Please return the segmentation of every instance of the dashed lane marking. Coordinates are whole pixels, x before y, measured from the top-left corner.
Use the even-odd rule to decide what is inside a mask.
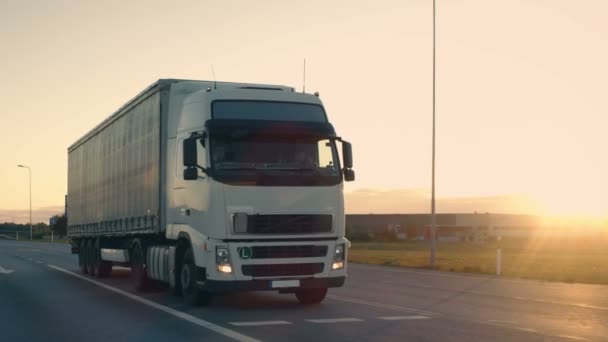
[[[194,324],[213,331],[238,341],[243,342],[261,342],[258,340],[253,338],[204,320],[188,314],[154,302],[105,284],[86,277],[54,265],[49,264],[48,267],[58,271],[88,282],[143,304],[182,319]]]
[[[420,271],[403,268],[387,266],[376,266],[354,263],[350,263],[352,269],[367,269],[381,272],[406,273],[417,274],[423,276],[432,276],[453,278],[470,279],[497,280],[495,281],[526,284],[534,284],[549,287],[582,287],[603,288],[607,285],[597,284],[587,284],[579,283],[573,284],[556,282],[548,283],[541,280],[533,280],[513,279],[501,278],[494,276],[488,276],[472,274],[470,273],[456,274],[438,271]]]
[[[508,320],[488,320],[485,322],[492,323],[504,323],[513,324],[517,324],[517,322],[516,321]]]
[[[581,337],[574,336],[568,335],[557,335],[557,337],[568,339],[580,340],[585,341],[591,341],[591,340]]]
[[[433,286],[423,285],[414,285],[415,287],[424,288],[447,292],[456,292],[468,294],[473,295],[479,295],[492,297],[512,300],[516,300],[530,302],[534,302],[546,304],[580,307],[582,308],[598,310],[608,310],[608,307],[599,306],[583,303],[572,303],[550,300],[526,297],[518,296],[511,296],[481,291],[463,291]],[[397,283],[392,281],[384,281],[383,284],[396,285],[401,285]]]
[[[410,316],[392,316],[378,317],[379,319],[392,321],[401,320],[419,320],[430,319],[431,317],[419,315],[414,315]]]
[[[362,322],[363,320],[362,319],[354,318],[333,318],[331,319],[311,319],[305,320],[312,323],[315,323],[326,324],[331,323],[345,323],[358,322]]]
[[[237,322],[227,322],[230,324],[236,326],[244,327],[249,326],[259,326],[280,325],[287,325],[292,324],[291,322],[280,320],[276,320],[272,321],[257,321]]]
[[[358,299],[339,296],[333,295],[327,295],[327,298],[348,302],[360,304],[365,305],[378,307],[396,310],[401,311],[413,312],[425,315],[439,315],[438,313],[422,310],[411,308],[380,303],[367,301]]]
[[[10,274],[14,272],[14,270],[12,270],[6,269],[1,266],[0,267],[0,274]]]

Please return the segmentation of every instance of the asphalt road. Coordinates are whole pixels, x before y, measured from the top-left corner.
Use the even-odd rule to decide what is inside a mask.
[[[349,264],[349,277],[344,288],[332,289],[324,302],[316,306],[300,306],[294,296],[272,293],[245,293],[219,297],[208,307],[191,308],[162,289],[139,293],[130,289],[127,280],[129,270],[115,267],[111,278],[98,280],[78,274],[77,257],[70,254],[68,245],[0,240],[0,341],[202,341],[434,341],[608,341],[608,286],[552,283],[503,279],[490,277]]]

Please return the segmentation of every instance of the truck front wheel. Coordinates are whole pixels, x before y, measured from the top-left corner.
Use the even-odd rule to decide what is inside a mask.
[[[188,247],[183,257],[180,269],[180,278],[181,292],[184,298],[184,302],[190,305],[209,305],[212,299],[212,295],[208,292],[202,289],[201,288],[198,283],[199,279],[198,273],[194,262],[194,258],[192,248]]]
[[[317,304],[323,301],[326,296],[327,292],[327,288],[312,288],[310,289],[306,289],[296,290],[295,294],[300,303],[306,305]]]

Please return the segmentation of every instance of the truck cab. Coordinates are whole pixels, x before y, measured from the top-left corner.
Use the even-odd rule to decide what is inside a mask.
[[[298,93],[289,87],[220,83],[195,91],[188,91],[189,83],[172,87],[171,92],[186,93],[170,112],[167,151],[167,240],[182,241],[176,245],[173,275],[174,286],[193,302],[205,302],[213,293],[230,291],[271,290],[295,294],[303,304],[323,301],[328,288],[343,286],[346,275],[346,257],[348,242],[345,237],[343,182],[353,180],[351,145],[338,136],[330,122],[318,95]]]

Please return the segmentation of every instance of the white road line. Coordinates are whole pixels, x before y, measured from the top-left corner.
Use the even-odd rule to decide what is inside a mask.
[[[415,285],[415,287],[432,289],[447,292],[457,292],[467,294],[487,296],[500,298],[504,299],[515,300],[530,302],[534,302],[546,304],[558,305],[567,306],[571,306],[589,309],[600,310],[608,310],[608,307],[604,307],[592,305],[584,303],[572,303],[541,299],[517,296],[511,296],[488,292],[480,291],[466,290],[462,291],[433,286]],[[391,285],[404,286],[408,285],[397,284],[399,283],[388,281],[384,281],[383,283]]]
[[[485,322],[490,323],[502,323],[513,324],[517,324],[517,322],[516,321],[504,320],[488,320]]]
[[[311,319],[305,320],[312,323],[319,323],[323,324],[330,323],[341,323],[356,322],[360,322],[364,321],[362,319],[354,318],[335,318],[331,319]]]
[[[276,321],[257,321],[237,322],[227,322],[230,324],[236,326],[258,326],[279,325],[287,325],[292,324],[291,322],[279,320],[274,320]]]
[[[567,335],[557,335],[557,337],[568,339],[580,340],[587,341],[591,341],[591,340],[584,338],[575,336]]]
[[[405,311],[418,313],[426,315],[439,315],[438,313],[422,310],[411,308],[392,305],[374,302],[367,301],[358,299],[339,296],[333,295],[327,295],[327,298],[354,303],[372,306],[391,309],[401,311]]]
[[[36,260],[37,265],[38,264],[42,264],[43,262],[39,260]]]
[[[197,325],[216,332],[225,336],[241,342],[261,342],[258,340],[250,337],[201,319],[183,312],[162,305],[116,288],[102,283],[54,265],[49,264],[48,267],[58,271],[72,276],[96,285],[131,299],[140,303],[159,310]]]
[[[522,327],[513,327],[516,329],[522,331],[533,333],[537,333],[538,331],[534,329]]]
[[[27,252],[39,252],[42,250],[36,249],[18,249],[18,251]]]
[[[399,320],[419,320],[430,319],[431,317],[419,315],[414,315],[410,316],[390,316],[378,317],[379,319],[392,321]]]
[[[10,274],[14,272],[14,270],[12,270],[6,269],[1,266],[0,267],[0,274]]]
[[[383,272],[404,273],[409,273],[432,276],[468,279],[475,279],[494,280],[502,282],[506,282],[526,284],[532,284],[551,287],[583,287],[604,288],[608,285],[598,284],[594,284],[574,283],[574,284],[558,282],[547,282],[542,280],[530,279],[514,279],[498,278],[495,276],[487,275],[487,276],[469,273],[456,274],[438,271],[419,271],[408,269],[404,267],[379,266],[370,264],[350,263],[352,269],[360,268]]]

